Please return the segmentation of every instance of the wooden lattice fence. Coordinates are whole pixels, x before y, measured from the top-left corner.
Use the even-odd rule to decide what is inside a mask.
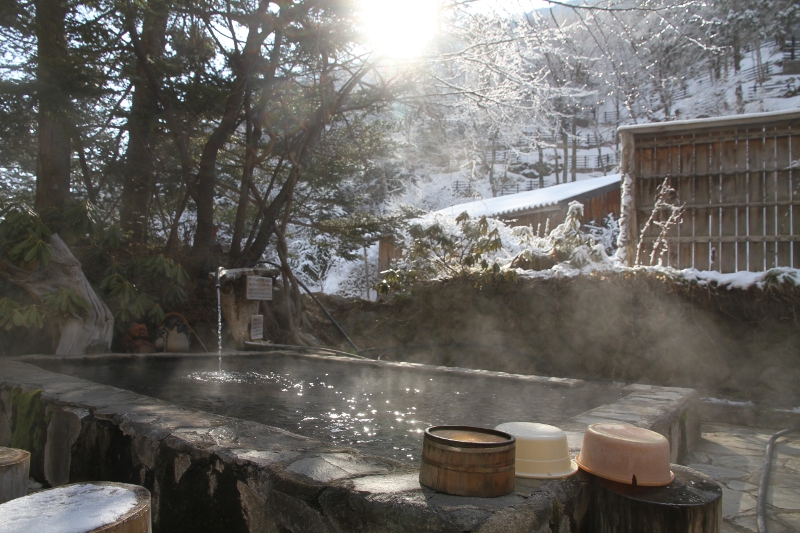
[[[623,210],[628,212],[626,252],[628,264],[650,264],[654,245],[660,243],[653,260],[668,266],[725,272],[761,271],[776,267],[800,267],[800,111],[792,111],[621,127],[620,132],[622,147],[621,172],[631,178]],[[665,207],[654,211],[655,200],[660,186],[666,184],[675,190],[667,199],[669,204],[683,206],[680,222],[663,233],[657,222],[664,222],[671,212]]]

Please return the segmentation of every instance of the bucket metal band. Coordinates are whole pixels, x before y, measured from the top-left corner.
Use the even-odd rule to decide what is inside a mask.
[[[445,451],[453,451],[461,453],[476,453],[485,454],[497,452],[502,452],[510,450],[516,447],[515,443],[491,448],[472,448],[458,447],[441,444],[431,440],[424,440],[423,445]]]
[[[445,470],[468,473],[471,474],[492,474],[503,473],[515,470],[515,465],[513,464],[509,466],[493,468],[483,467],[459,467],[449,464],[439,462],[423,456],[421,461],[432,467],[439,468]]]

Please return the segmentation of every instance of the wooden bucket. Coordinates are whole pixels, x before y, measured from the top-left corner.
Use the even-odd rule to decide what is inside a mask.
[[[435,426],[425,429],[420,474],[420,484],[440,492],[454,495],[480,497],[495,497],[508,494],[515,489],[515,438],[507,433],[496,430],[466,426]]]

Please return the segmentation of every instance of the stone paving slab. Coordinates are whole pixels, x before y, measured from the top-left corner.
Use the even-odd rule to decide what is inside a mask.
[[[760,480],[764,465],[767,441],[778,429],[753,428],[716,423],[702,423],[702,437],[695,449],[686,459],[685,464],[705,473],[717,481],[723,487],[723,533],[757,533],[756,516],[757,500]],[[786,533],[800,531],[800,433],[793,433],[780,439],[774,448],[772,467],[770,473],[770,487],[767,494],[768,533]]]

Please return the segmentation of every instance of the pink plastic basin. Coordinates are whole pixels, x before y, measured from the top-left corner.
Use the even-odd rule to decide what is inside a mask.
[[[666,438],[656,432],[626,424],[609,422],[590,425],[585,432],[581,451],[576,461],[580,468],[600,477],[622,483],[644,486],[662,486],[670,484],[675,476],[670,470],[670,446]]]

